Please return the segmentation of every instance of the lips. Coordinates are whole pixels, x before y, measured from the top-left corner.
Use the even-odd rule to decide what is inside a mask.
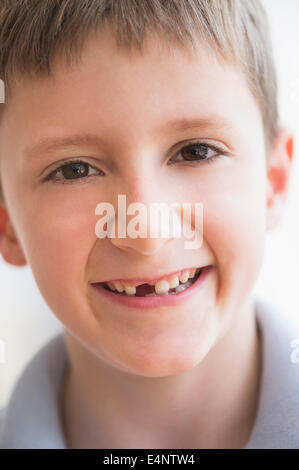
[[[107,289],[119,295],[127,295],[141,297],[141,296],[172,295],[177,294],[190,287],[192,284],[198,277],[200,275],[201,269],[195,269],[190,273],[189,271],[185,271],[182,275],[178,276],[171,277],[168,281],[163,279],[163,280],[158,281],[153,285],[145,283],[140,284],[135,287],[126,286],[122,286],[117,283],[117,287],[111,283],[103,283],[103,286]]]
[[[182,286],[190,287],[193,278],[194,280],[200,272],[201,268],[189,268],[164,276],[154,280],[152,279],[135,279],[125,280],[121,279],[101,282],[104,287],[116,293],[122,293],[125,295],[135,295],[140,296],[145,295],[156,294],[160,295],[168,293],[177,293],[182,290]]]
[[[147,296],[127,295],[123,293],[117,293],[112,291],[106,287],[104,287],[104,283],[91,283],[91,288],[103,298],[107,298],[107,301],[122,305],[122,306],[135,309],[153,309],[163,307],[168,307],[182,305],[198,291],[199,289],[202,290],[202,286],[206,285],[214,267],[210,265],[200,268],[200,275],[195,276],[192,280],[192,285],[180,292],[173,295],[170,294]]]

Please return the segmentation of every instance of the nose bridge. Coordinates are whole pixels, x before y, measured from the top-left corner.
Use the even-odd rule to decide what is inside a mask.
[[[128,204],[135,202],[141,202],[145,204],[149,195],[152,184],[150,179],[144,175],[139,175],[133,174],[127,178],[127,181],[125,185],[126,196]]]
[[[153,211],[153,205],[167,204],[164,197],[160,198],[161,194],[160,188],[157,179],[153,179],[149,173],[143,172],[143,174],[131,175],[125,179],[125,183],[121,187],[122,192],[117,195],[122,194],[122,214],[118,203],[115,215],[116,219],[116,224],[115,237],[110,240],[116,247],[126,250],[134,250],[140,254],[151,255],[156,253],[163,248],[166,243],[170,241],[173,237],[170,230],[169,221],[169,214],[162,210],[160,215],[151,218]],[[121,223],[124,227],[124,205],[126,212],[126,223],[125,236],[118,237],[118,224]]]
[[[157,177],[155,178],[151,175],[149,169],[144,169],[137,174],[136,173],[128,175],[124,180],[123,184],[119,188],[118,194],[124,194],[126,197],[126,201],[127,207],[131,204],[140,204],[146,208],[148,212],[151,204],[156,201],[160,202],[159,197],[160,199],[161,195]]]

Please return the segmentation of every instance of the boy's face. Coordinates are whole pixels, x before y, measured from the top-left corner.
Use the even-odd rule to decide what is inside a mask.
[[[171,55],[159,37],[151,36],[143,56],[134,51],[132,57],[117,50],[112,35],[108,30],[88,40],[81,64],[71,69],[57,61],[54,77],[20,82],[7,108],[1,131],[1,171],[10,220],[20,244],[7,249],[6,258],[13,251],[20,250],[30,264],[39,289],[49,306],[66,328],[100,358],[120,369],[143,375],[170,375],[189,369],[197,364],[229,327],[236,325],[261,268],[267,223],[267,172],[261,114],[241,72],[227,64],[220,64],[215,56],[203,45],[193,57],[174,47]],[[117,194],[126,194],[127,204],[138,202],[148,205],[153,202],[203,203],[203,244],[199,250],[185,250],[182,239],[131,239],[96,238],[95,225],[100,216],[94,214],[98,202],[109,202],[117,209]],[[146,310],[124,307],[103,296],[89,284],[105,280],[144,277],[158,277],[187,267],[214,266],[205,283],[180,305]],[[179,154],[182,146],[199,141],[217,147],[228,154],[216,156],[212,162],[186,162]],[[86,133],[98,137],[98,143],[83,143],[50,150],[29,151],[41,140],[62,138]],[[60,170],[56,180],[43,181],[48,174],[76,157],[89,165],[89,176],[62,182],[64,175]],[[188,129],[167,128],[166,123],[183,119],[202,119],[202,124]],[[218,154],[211,148],[207,157]],[[10,243],[4,240],[3,247]]]

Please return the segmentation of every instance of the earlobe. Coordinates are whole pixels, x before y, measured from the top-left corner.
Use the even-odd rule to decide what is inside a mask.
[[[280,128],[273,141],[273,144],[267,167],[267,225],[267,230],[275,228],[278,225],[282,218],[286,202],[290,179],[294,148],[292,134],[285,128]]]
[[[294,147],[294,140],[292,134],[290,137],[289,135],[286,146],[289,158],[292,160],[293,159]]]
[[[24,266],[28,263],[23,253],[23,251],[17,238],[12,224],[6,209],[3,205],[0,205],[0,251],[4,260],[8,263],[15,266]]]

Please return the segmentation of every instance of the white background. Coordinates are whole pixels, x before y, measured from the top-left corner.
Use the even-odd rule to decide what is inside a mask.
[[[299,0],[264,0],[264,5],[268,11],[279,81],[279,104],[282,123],[290,127],[295,137],[295,154],[287,207],[281,226],[268,234],[264,264],[256,284],[255,294],[271,301],[299,326],[299,302],[297,294],[299,276],[297,272],[299,231],[298,216],[299,188],[299,178],[297,145],[299,130],[299,55],[298,47],[299,43]],[[61,329],[61,325],[49,309],[38,290],[29,267],[16,268],[5,263],[0,255],[1,315],[0,313],[0,408],[6,404],[13,386],[24,366],[41,346]]]

